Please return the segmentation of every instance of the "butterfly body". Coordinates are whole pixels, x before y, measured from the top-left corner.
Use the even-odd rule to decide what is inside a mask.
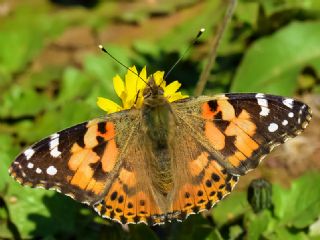
[[[233,190],[240,176],[255,168],[259,163],[275,146],[300,133],[307,125],[311,118],[311,110],[306,104],[292,99],[272,95],[251,93],[243,94],[224,94],[213,96],[204,96],[169,102],[162,89],[151,77],[143,93],[144,101],[141,109],[131,109],[115,113],[74,126],[56,133],[31,146],[18,156],[9,170],[11,175],[19,182],[25,185],[54,189],[91,206],[103,217],[112,219],[122,223],[139,223],[158,224],[174,220],[182,220],[190,215],[210,208]]]

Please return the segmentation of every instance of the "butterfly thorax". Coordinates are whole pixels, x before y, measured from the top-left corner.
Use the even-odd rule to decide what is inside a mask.
[[[171,108],[168,101],[163,94],[163,89],[159,86],[157,86],[152,77],[149,81],[149,85],[144,92],[144,103],[142,108],[143,130],[146,132],[144,142],[147,148],[149,159],[148,164],[150,168],[150,172],[155,176],[152,176],[153,185],[158,192],[165,196],[171,191],[173,186],[171,161],[170,150],[170,143],[174,135],[173,128],[171,126],[174,120]]]

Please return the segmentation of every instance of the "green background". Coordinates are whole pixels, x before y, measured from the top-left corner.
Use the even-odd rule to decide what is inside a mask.
[[[97,97],[102,96],[119,102],[113,90],[112,77],[118,74],[122,76],[127,71],[97,48],[101,43],[119,60],[127,66],[137,65],[138,70],[147,65],[148,74],[158,70],[168,70],[188,46],[200,28],[205,27],[206,31],[196,45],[185,56],[169,77],[169,81],[178,80],[182,83],[182,92],[192,95],[201,72],[207,61],[210,44],[227,7],[226,1],[210,0],[177,0],[88,1],[41,0],[19,1],[0,0],[0,238],[15,239],[198,239],[320,239],[320,172],[319,130],[320,106],[320,0],[239,0],[236,10],[224,34],[218,53],[217,61],[213,68],[204,93],[208,95],[224,92],[262,92],[295,97],[303,100],[313,108],[314,118],[306,133],[289,142],[269,156],[259,168],[240,180],[238,187],[209,213],[190,216],[184,223],[175,223],[151,228],[144,225],[130,225],[125,227],[100,218],[90,209],[56,192],[22,187],[8,176],[7,170],[17,154],[30,144],[54,132],[75,124],[104,114],[96,105]],[[268,179],[272,184],[272,206],[255,214],[247,200],[247,186],[252,179],[262,177]]]

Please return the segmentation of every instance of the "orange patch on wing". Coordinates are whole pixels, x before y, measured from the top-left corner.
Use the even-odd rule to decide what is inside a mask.
[[[186,183],[188,184],[183,185],[178,194],[177,199],[174,203],[173,206],[173,210],[181,210],[186,212],[186,214],[194,213],[192,209],[195,205],[194,199],[195,197],[194,189],[192,184]]]
[[[87,131],[84,136],[84,143],[86,148],[93,148],[98,145],[98,142],[96,138],[97,137],[98,125],[96,124],[88,126],[88,127]]]
[[[247,135],[252,136],[255,134],[256,130],[256,126],[251,120],[250,122],[250,117],[249,113],[245,110],[242,110],[242,111],[239,116],[235,119],[233,121],[236,125],[242,129]]]
[[[222,113],[222,119],[225,120],[231,120],[235,118],[235,111],[232,105],[226,100],[217,100],[218,108]]]
[[[241,165],[241,161],[245,160],[246,159],[248,158],[242,153],[243,152],[237,151],[232,155],[227,158],[227,159],[231,164],[232,165],[236,167],[239,167]]]
[[[216,114],[218,112],[213,112],[210,107],[208,103],[209,102],[207,102],[203,104],[202,107],[202,115],[204,119],[213,119],[213,118]]]
[[[205,125],[205,134],[207,138],[208,138],[214,149],[218,150],[222,150],[225,146],[225,135],[217,128],[213,122],[209,121],[207,121]]]
[[[90,149],[86,149],[77,154],[72,155],[70,159],[68,164],[70,168],[71,169],[77,166],[77,169],[70,182],[73,185],[75,185],[82,189],[85,189],[89,183],[92,178],[94,171],[91,169],[90,164],[95,163],[99,160],[99,156],[91,150]],[[73,166],[73,163],[77,163],[75,164]]]
[[[74,144],[74,145],[71,150],[72,154],[68,162],[68,166],[70,170],[75,171],[78,169],[87,156],[88,155],[88,151],[90,151],[91,150],[86,150],[79,147],[79,149],[77,144]]]
[[[119,178],[122,183],[127,185],[128,188],[132,188],[135,187],[136,183],[136,177],[135,173],[129,171],[123,168],[122,168],[119,174]]]
[[[189,169],[190,173],[194,176],[198,176],[201,172],[206,166],[207,165],[209,160],[208,161],[208,156],[209,156],[207,152],[203,152],[194,160],[189,162]]]
[[[141,191],[137,193],[136,197],[137,201],[136,203],[137,205],[136,210],[137,216],[141,219],[138,221],[142,221],[147,223],[147,217],[150,216],[151,212],[150,211],[150,203],[151,201],[149,192],[143,192]]]
[[[97,194],[99,194],[103,191],[105,184],[102,182],[96,181],[96,180],[92,178],[88,185],[87,184],[86,190],[87,190],[91,191],[90,190]]]
[[[237,119],[229,124],[225,131],[226,135],[230,136],[234,136],[236,137],[235,144],[239,151],[241,151],[245,156],[250,157],[252,154],[254,150],[258,149],[259,146],[257,142],[254,141],[251,137],[250,133],[254,134],[256,126],[249,121],[247,120],[243,120],[248,123],[244,123],[244,124],[247,129],[248,130],[252,130],[247,133],[244,129],[239,127],[239,121],[241,126],[241,120]]]
[[[102,164],[102,168],[104,172],[109,172],[114,169],[119,152],[114,139],[110,140],[109,140],[105,149],[101,160]]]

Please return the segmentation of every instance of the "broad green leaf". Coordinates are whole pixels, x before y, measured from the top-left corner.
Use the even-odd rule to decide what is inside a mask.
[[[320,216],[316,221],[309,226],[309,236],[314,237],[318,237],[320,240]]]
[[[232,225],[229,229],[229,240],[234,240],[239,239],[240,236],[244,233],[244,229],[239,225]]]
[[[252,213],[246,214],[245,221],[245,228],[247,229],[246,238],[250,240],[259,240],[266,231],[271,228],[273,224],[271,223],[276,221],[272,218],[270,211],[266,210],[263,211],[257,214]],[[277,228],[281,226],[277,226],[277,222],[274,224]],[[271,229],[272,232],[275,229]]]
[[[297,77],[301,70],[306,66],[314,66],[319,69],[320,50],[319,46],[320,38],[320,22],[304,22],[300,23],[296,22],[280,30],[271,36],[263,38],[255,42],[250,48],[246,54],[236,74],[235,78],[231,87],[231,91],[236,92],[264,92],[283,95],[293,95],[297,86]]]
[[[216,207],[213,208],[211,213],[215,222],[218,226],[221,226],[228,223],[239,217],[250,209],[250,207],[247,201],[245,192],[232,192],[231,194],[221,201],[217,203]]]
[[[289,9],[294,9],[307,10],[320,13],[320,2],[317,0],[302,0],[304,1],[298,0],[283,0],[285,1],[271,0],[266,1],[262,0],[258,0],[263,6],[268,16],[275,13]]]
[[[49,101],[48,97],[43,94],[39,93],[32,89],[23,87],[18,85],[11,85],[13,86],[0,97],[0,102],[2,99],[2,105],[0,109],[0,115],[7,117],[13,117],[28,116],[36,114],[50,105],[50,101]]]
[[[74,99],[83,97],[87,95],[88,95],[88,91],[92,86],[92,82],[90,82],[88,78],[85,74],[74,68],[67,68],[64,73],[62,79],[59,95],[59,100],[62,104],[63,103],[74,100]]]
[[[295,240],[309,240],[309,237],[303,232],[297,232],[299,233],[292,231],[291,233],[288,229],[282,228],[277,228],[275,232],[275,233],[271,234],[273,235],[267,236],[267,239],[274,240],[282,240],[286,239]]]
[[[185,39],[193,40],[197,32],[201,28],[205,28],[206,32],[203,34],[202,39],[207,39],[212,33],[212,27],[219,23],[221,20],[225,11],[226,4],[222,4],[218,1],[206,1],[199,10],[202,14],[198,14],[198,11],[193,12],[186,20],[182,22],[174,28],[167,34],[159,40],[157,40],[157,45],[167,52],[174,50],[183,53],[188,45],[189,43]],[[156,28],[152,31],[158,31]],[[211,14],[215,12],[217,14]]]
[[[236,15],[239,20],[254,26],[257,19],[259,5],[258,2],[238,1],[238,4],[236,9],[234,15]]]
[[[1,155],[0,162],[0,195],[6,193],[8,185],[8,181],[11,181],[11,177],[9,175],[8,170],[11,163],[14,159],[19,150],[19,147],[15,145],[15,141],[14,141],[12,136],[8,134],[1,133],[0,136],[0,157]]]
[[[204,239],[206,240],[223,240],[223,238],[220,233],[217,229],[214,229],[207,237],[207,238]]]
[[[22,237],[43,236],[57,233],[63,231],[67,233],[75,230],[75,222],[77,219],[77,213],[79,206],[76,202],[66,197],[57,194],[52,191],[50,191],[39,189],[33,189],[26,187],[24,187],[17,183],[9,182],[10,186],[7,195],[4,197],[10,213],[11,219],[14,223]]]
[[[289,227],[304,228],[313,223],[318,216],[320,216],[320,188],[310,186],[315,186],[314,184],[320,181],[320,175],[315,173],[313,174],[306,175],[297,180],[293,182],[290,189],[285,189],[277,185],[274,185],[273,190],[273,194],[274,212],[277,218],[279,218],[279,224],[281,224]]]

